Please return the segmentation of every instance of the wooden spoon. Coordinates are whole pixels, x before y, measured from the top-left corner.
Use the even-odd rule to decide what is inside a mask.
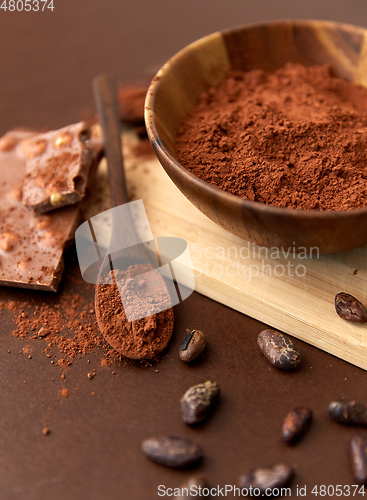
[[[95,308],[98,325],[103,336],[115,350],[127,357],[134,359],[151,359],[161,352],[169,343],[173,330],[174,316],[168,289],[161,275],[154,269],[151,256],[143,244],[135,244],[139,240],[131,214],[127,206],[122,210],[112,210],[112,230],[110,244],[99,273],[95,296]],[[103,132],[105,151],[108,162],[108,172],[112,207],[117,207],[128,203],[128,199],[122,155],[116,80],[112,77],[101,75],[94,79],[93,86],[98,113]],[[123,303],[124,302],[127,311],[145,310],[146,306],[162,311],[128,322]],[[120,250],[122,240],[128,249]],[[124,298],[122,302],[121,293]]]

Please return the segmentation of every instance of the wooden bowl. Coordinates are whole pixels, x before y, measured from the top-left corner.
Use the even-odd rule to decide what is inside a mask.
[[[260,69],[272,72],[290,62],[308,65],[330,63],[337,76],[367,86],[367,29],[333,22],[315,21],[293,21],[289,20],[238,27],[230,30],[211,34],[189,45],[169,60],[161,69],[153,80],[147,94],[145,117],[148,134],[160,162],[172,180],[185,196],[202,212],[212,220],[232,233],[246,240],[268,247],[296,248],[300,251],[318,247],[320,253],[329,253],[358,247],[367,244],[367,208],[342,211],[300,210],[277,207],[243,199],[219,189],[194,175],[179,163],[175,151],[175,141],[181,122],[197,103],[201,92],[221,82],[231,69],[245,70]]]

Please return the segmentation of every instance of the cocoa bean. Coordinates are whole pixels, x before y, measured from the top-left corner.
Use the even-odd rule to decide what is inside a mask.
[[[301,355],[297,347],[293,341],[285,335],[274,330],[267,329],[264,330],[258,335],[257,342],[260,349],[268,361],[276,367],[285,370],[290,370],[295,368],[301,363]]]
[[[144,453],[150,460],[168,467],[177,468],[186,468],[197,464],[203,457],[203,452],[200,446],[187,439],[176,437],[163,436],[161,437],[155,437],[145,440],[142,444],[142,449]]]
[[[219,396],[219,387],[216,382],[207,381],[204,383],[198,384],[189,388],[181,399],[181,413],[183,421],[188,424],[195,424],[205,419],[211,411]]]
[[[289,444],[293,444],[297,441],[305,434],[309,427],[312,419],[312,409],[305,407],[297,407],[297,408],[288,413],[283,423],[282,434],[283,440]]]
[[[344,292],[340,292],[335,297],[335,308],[337,313],[341,318],[351,322],[358,323],[363,323],[367,321],[367,310],[363,304],[357,299],[353,296]]]

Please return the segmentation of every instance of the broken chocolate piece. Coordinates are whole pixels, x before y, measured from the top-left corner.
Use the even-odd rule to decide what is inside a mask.
[[[26,165],[26,160],[23,149],[27,140],[36,137],[35,132],[25,131],[10,131],[0,140],[2,144],[9,144],[13,143],[13,147],[7,147],[0,151],[0,196],[1,200],[0,213],[0,285],[42,289],[55,291],[60,281],[63,268],[63,252],[68,243],[72,240],[76,228],[79,222],[79,204],[64,207],[47,215],[37,216],[22,203],[22,186]],[[93,158],[92,172],[101,152],[102,143],[95,140],[93,146]]]
[[[92,150],[89,144],[90,130],[83,121],[56,131],[52,131],[24,140],[20,147],[26,158],[26,169],[23,186],[23,203],[39,215],[61,207],[79,202],[84,196],[87,184],[89,172],[93,158]]]

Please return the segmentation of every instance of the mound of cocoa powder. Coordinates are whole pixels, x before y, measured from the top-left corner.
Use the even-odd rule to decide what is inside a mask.
[[[129,267],[126,271],[113,270],[113,282],[109,284],[98,284],[96,298],[96,314],[100,330],[105,338],[115,350],[132,359],[151,359],[164,350],[168,345],[172,335],[174,319],[170,296],[162,278],[157,273],[152,276],[145,275],[143,280],[138,277],[153,270],[151,266],[142,264]],[[128,322],[126,315],[126,310],[133,314],[146,308],[148,303],[148,316]],[[116,282],[120,282],[120,290],[117,286]]]
[[[180,128],[176,144],[177,155],[181,163],[194,174],[219,188],[243,198],[277,206],[301,209],[342,210],[367,206],[367,90],[358,85],[335,77],[330,66],[304,66],[290,63],[271,74],[258,69],[248,72],[233,71],[218,87],[214,87],[202,94],[198,105],[185,120]]]

